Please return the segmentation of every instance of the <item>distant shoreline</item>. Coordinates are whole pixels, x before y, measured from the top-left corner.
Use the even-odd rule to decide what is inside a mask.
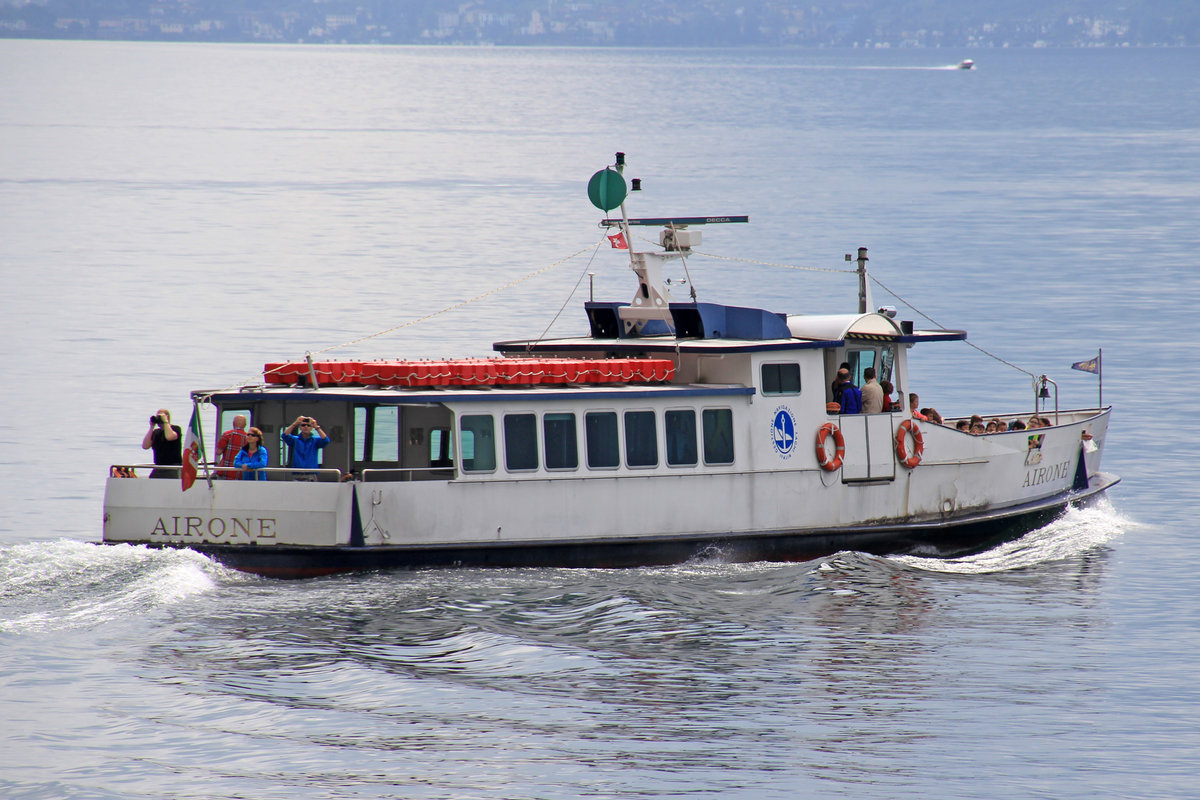
[[[886,43],[867,45],[857,44],[792,44],[668,43],[652,44],[524,42],[456,41],[416,42],[411,41],[278,39],[230,38],[213,38],[82,36],[27,35],[0,30],[0,41],[92,42],[178,44],[252,44],[286,46],[356,46],[377,47],[503,49],[658,50],[720,49],[750,51],[924,51],[935,52],[952,51],[972,54],[991,51],[1050,50],[1184,50],[1200,48],[1200,44],[1149,43],[1142,44],[1044,43],[1016,45],[924,45],[914,44],[892,45]]]

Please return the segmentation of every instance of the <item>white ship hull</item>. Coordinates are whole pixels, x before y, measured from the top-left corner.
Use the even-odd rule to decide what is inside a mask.
[[[632,475],[626,470],[605,476],[570,474],[424,481],[331,483],[214,481],[182,491],[177,481],[109,478],[106,495],[105,541],[199,549],[234,567],[272,576],[298,577],[355,569],[471,564],[597,566],[666,563],[701,555],[737,560],[810,558],[841,549],[958,554],[1013,536],[1071,502],[1083,501],[1116,482],[1099,471],[1099,457],[1107,427],[1108,411],[1079,411],[1062,414],[1062,424],[1033,433],[1020,431],[976,437],[942,426],[922,424],[926,454],[913,470],[896,463],[894,448],[871,464],[848,435],[846,473],[866,476],[856,480],[822,470],[811,447],[772,469],[730,469],[699,474],[660,468]],[[846,430],[870,422],[893,427],[904,418],[897,413],[839,419]],[[1095,446],[1089,454],[1081,444],[1085,431]],[[1040,437],[1039,447],[1030,448],[1030,436]]]

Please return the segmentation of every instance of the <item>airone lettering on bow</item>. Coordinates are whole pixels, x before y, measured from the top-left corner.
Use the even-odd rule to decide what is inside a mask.
[[[1027,470],[1022,487],[1034,487],[1044,483],[1066,479],[1071,476],[1070,465],[1072,463],[1068,460],[1060,463],[1034,469]]]
[[[207,519],[196,516],[174,516],[172,517],[159,517],[150,535],[221,538],[225,537],[232,538],[240,536],[252,539],[272,539],[276,537],[277,518],[233,517],[212,517]],[[166,523],[171,519],[171,524]]]

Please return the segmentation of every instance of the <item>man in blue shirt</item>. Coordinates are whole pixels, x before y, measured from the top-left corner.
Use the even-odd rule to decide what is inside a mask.
[[[838,370],[838,384],[836,393],[840,402],[840,414],[862,413],[862,399],[861,390],[850,381],[849,371],[843,368]]]
[[[289,447],[291,455],[290,467],[315,469],[319,467],[317,451],[327,446],[331,441],[314,418],[301,416],[284,430],[281,436],[282,441]],[[297,480],[317,481],[317,476],[313,473],[294,473],[293,477]],[[298,427],[300,431],[299,436],[293,433]]]

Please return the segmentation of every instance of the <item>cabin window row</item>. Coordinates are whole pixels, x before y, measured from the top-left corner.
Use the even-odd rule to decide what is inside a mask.
[[[659,454],[658,413],[652,410],[584,412],[583,417],[583,451],[581,455],[576,413],[570,412],[544,413],[539,416],[533,413],[504,414],[501,418],[499,434],[503,437],[503,462],[507,472],[529,472],[541,467],[550,471],[576,470],[583,463],[591,470],[617,469],[623,463],[628,468],[651,468],[659,465],[661,459],[671,467],[698,466],[701,454],[705,465],[728,465],[734,462],[732,410],[726,408],[702,409],[698,425],[695,409],[668,410],[662,413],[664,453]],[[491,472],[497,468],[499,452],[495,419],[489,414],[460,416],[461,467],[464,472]]]

